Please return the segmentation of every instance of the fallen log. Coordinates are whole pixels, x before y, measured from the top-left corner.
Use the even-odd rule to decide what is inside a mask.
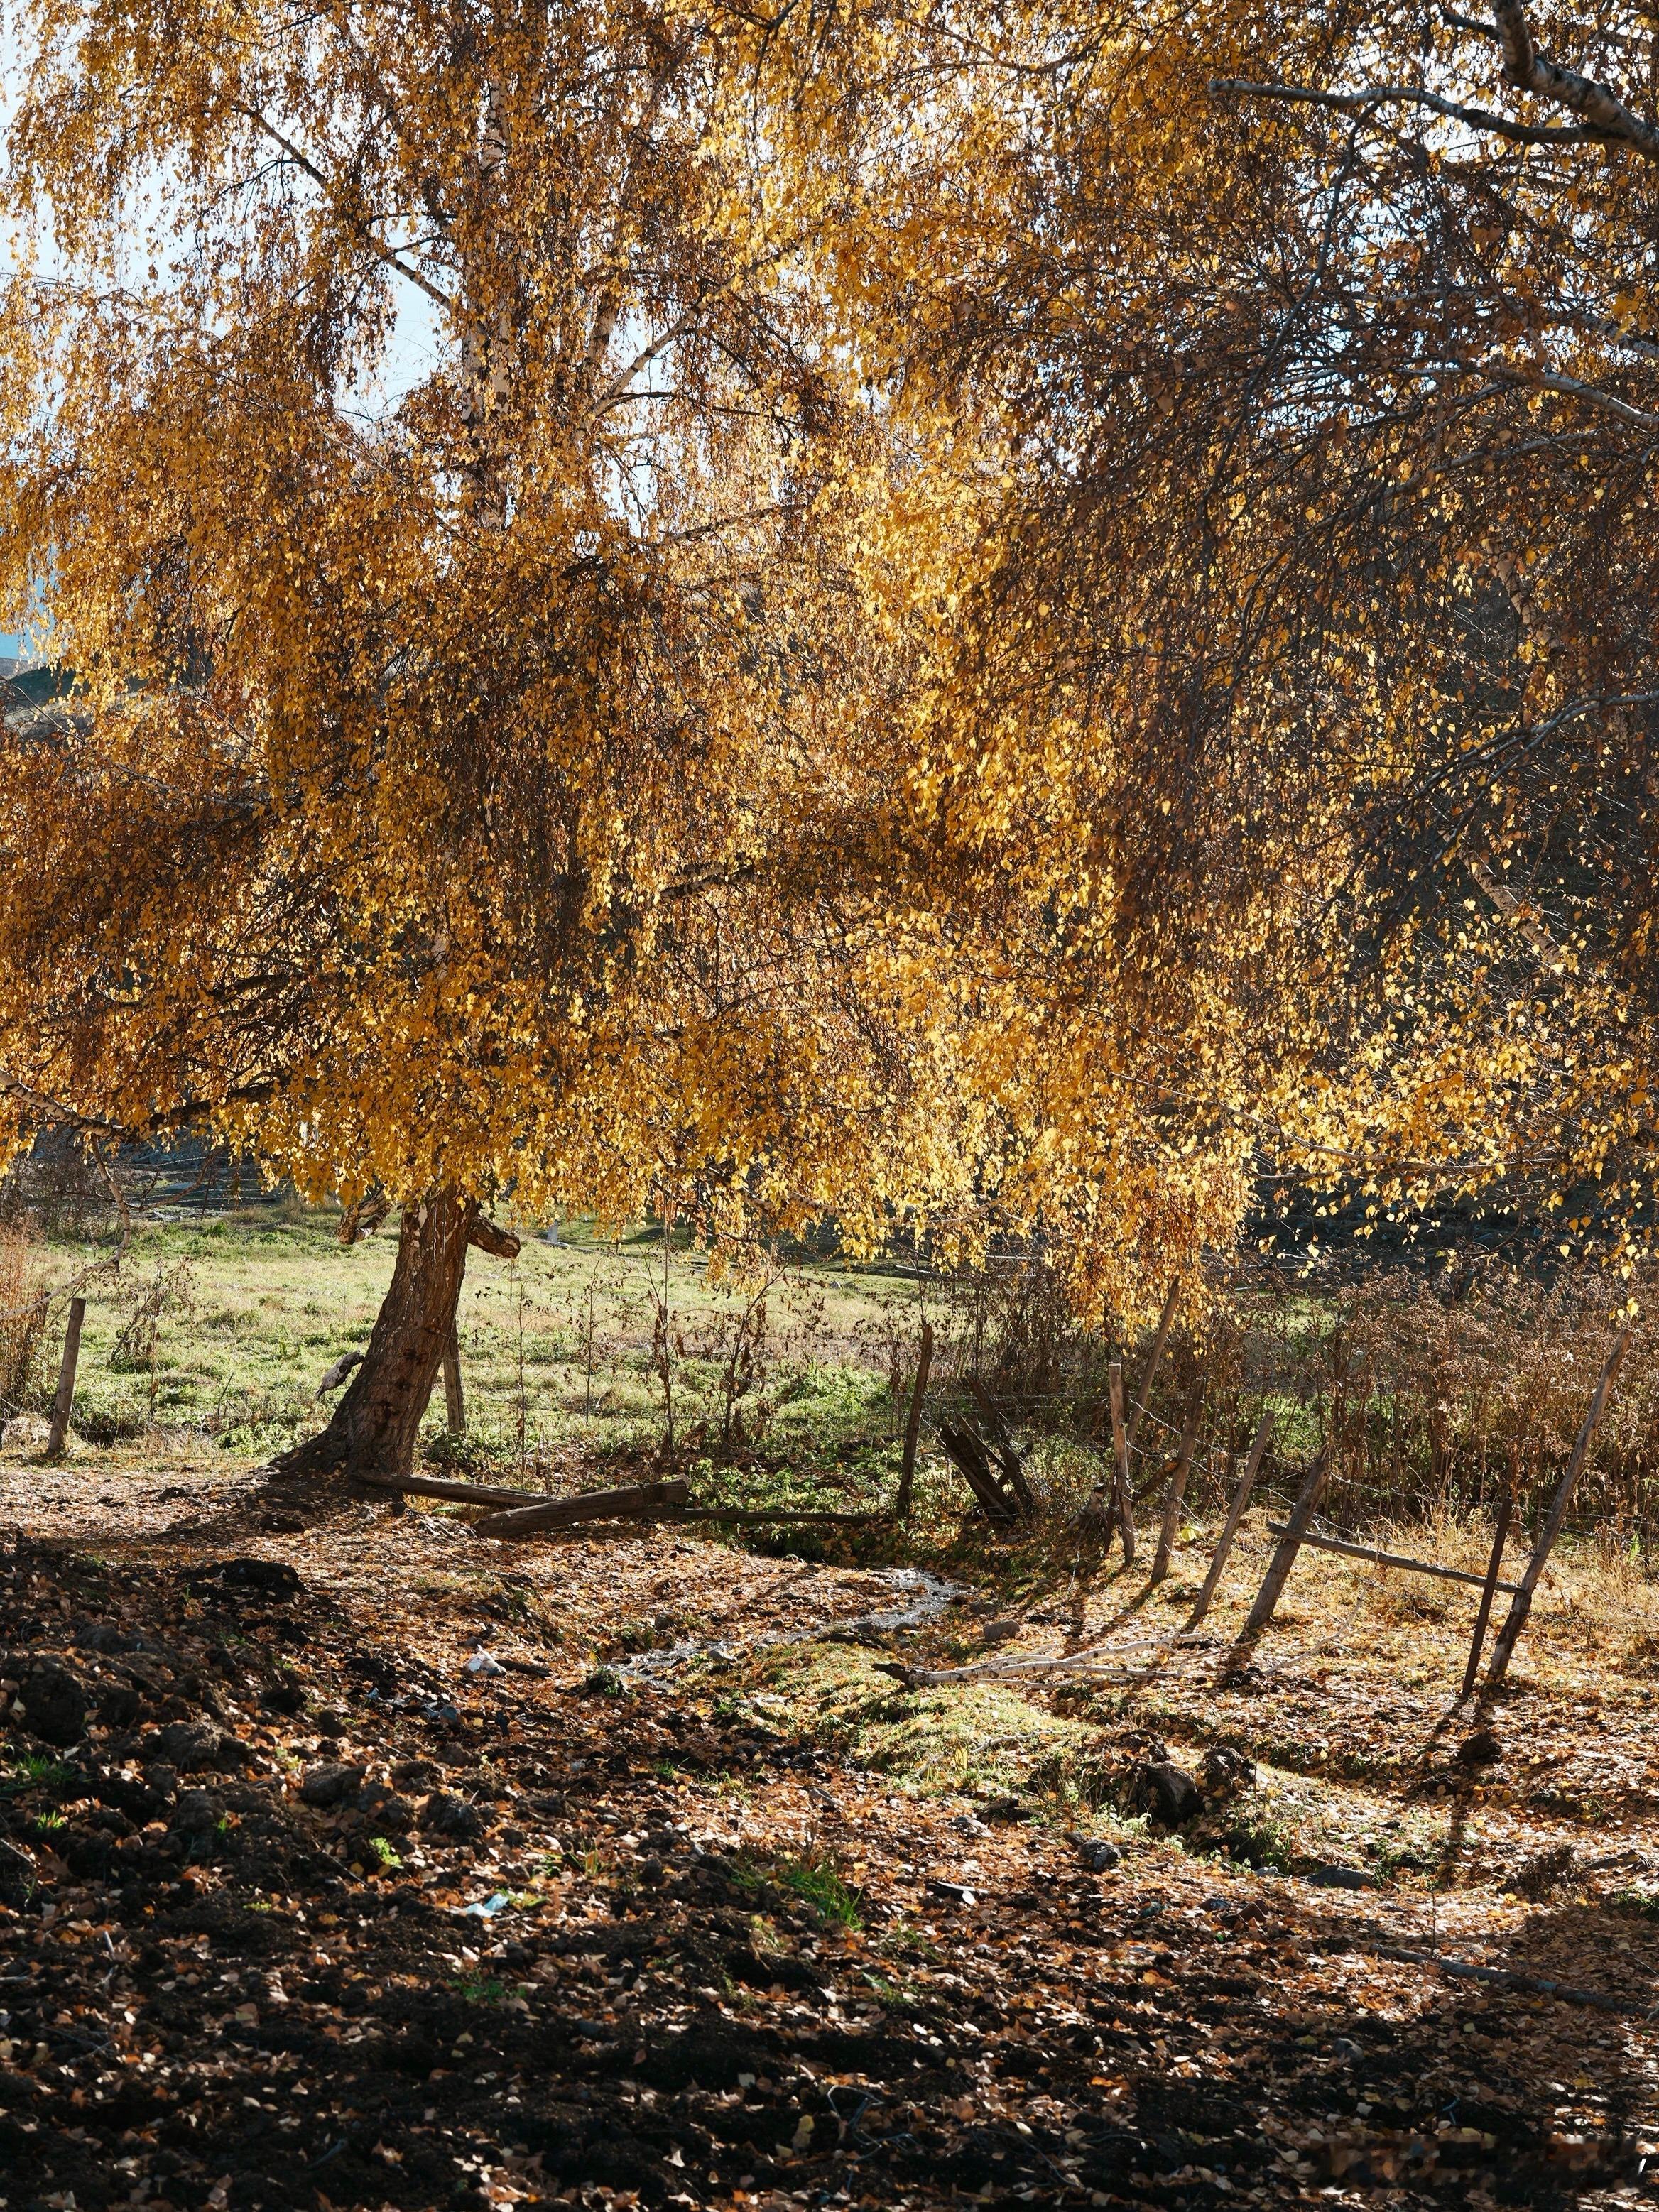
[[[453,1479],[412,1474],[408,1475],[358,1474],[352,1478],[360,1486],[443,1499],[461,1504],[495,1508],[514,1508],[556,1501],[542,1493],[473,1484]]]
[[[931,1686],[978,1680],[996,1680],[1018,1675],[1037,1675],[1076,1670],[1089,1673],[1099,1671],[1103,1662],[1127,1661],[1138,1653],[1151,1651],[1164,1658],[1183,1651],[1213,1650],[1217,1641],[1212,1637],[1195,1637],[1183,1632],[1171,1638],[1144,1638],[1127,1644],[1115,1644],[1109,1638],[1068,1654],[1003,1657],[995,1654],[955,1668],[936,1669],[915,1665],[907,1670],[915,1683]]]
[[[1035,1504],[1024,1472],[1022,1456],[1010,1428],[982,1382],[976,1376],[969,1377],[969,1389],[987,1418],[990,1445],[1023,1518],[1029,1522],[1035,1518]]]
[[[1548,1996],[1562,2002],[1586,2006],[1635,2019],[1650,2020],[1652,2009],[1606,1992],[1580,1988],[1545,1977],[1489,1966],[1443,1954],[1385,1944],[1373,1945],[1373,1955],[1392,1960],[1434,1967],[1455,1978],[1480,1982],[1525,1993]]]
[[[507,1511],[492,1512],[473,1525],[477,1534],[505,1540],[549,1532],[592,1521],[659,1516],[664,1510],[686,1506],[690,1486],[681,1478],[661,1482],[631,1486],[585,1493],[562,1499],[547,1499]]]
[[[686,1486],[680,1480],[562,1497],[468,1483],[459,1480],[421,1475],[365,1475],[354,1478],[361,1486],[392,1492],[434,1498],[458,1504],[492,1509],[492,1514],[540,1511],[546,1507],[583,1510],[568,1516],[578,1522],[597,1517],[591,1502],[673,1493],[684,1498]],[[757,1525],[778,1522],[857,1526],[884,1524],[895,1517],[890,1510],[862,1512],[780,1508],[703,1506],[670,1503],[629,1508],[612,1503],[606,1510],[621,1516],[649,1512],[650,1517],[675,1522],[714,1522]]]

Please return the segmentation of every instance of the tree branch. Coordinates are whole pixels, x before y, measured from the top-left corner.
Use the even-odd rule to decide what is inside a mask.
[[[1628,144],[1650,160],[1659,161],[1659,130],[1630,109],[1606,86],[1543,58],[1534,48],[1522,0],[1493,0],[1492,13],[1504,52],[1504,74],[1513,85],[1565,106],[1584,118],[1603,138]]]
[[[1536,126],[1517,124],[1491,111],[1472,107],[1415,87],[1381,86],[1358,92],[1330,92],[1277,82],[1258,82],[1237,79],[1212,80],[1211,92],[1312,105],[1356,114],[1385,104],[1413,104],[1520,144],[1565,145],[1602,142],[1615,134],[1587,126]]]
[[[1443,9],[1442,15],[1443,22],[1453,27],[1466,30],[1495,43],[1502,44],[1501,33],[1491,24],[1447,9]]]
[[[468,1227],[467,1243],[499,1258],[511,1260],[518,1258],[522,1243],[517,1235],[499,1226],[481,1214],[475,1214]]]
[[[1464,374],[1486,377],[1497,385],[1516,389],[1540,389],[1581,399],[1638,427],[1649,430],[1659,429],[1659,415],[1641,409],[1588,383],[1559,373],[1525,369],[1489,362],[1456,361],[1452,365]]]
[[[716,301],[732,295],[745,281],[774,265],[802,242],[799,235],[784,240],[775,249],[706,291],[609,380],[594,398],[589,413],[599,414],[627,392],[635,377],[696,325],[702,313]]]
[[[352,215],[342,206],[337,191],[325,173],[258,111],[250,107],[239,107],[238,112],[280,148],[315,183],[331,204],[339,210],[359,237],[384,264],[405,278],[447,313],[453,313],[453,303],[447,294],[402,259],[398,253],[382,241],[366,221]]]
[[[1472,878],[1511,926],[1520,931],[1540,957],[1551,962],[1559,962],[1561,951],[1548,930],[1523,902],[1494,875],[1486,862],[1472,856],[1466,862]]]
[[[1659,415],[1640,409],[1588,383],[1556,373],[1541,372],[1533,375],[1519,375],[1517,380],[1523,384],[1534,384],[1551,392],[1580,398],[1639,428],[1659,430]]]

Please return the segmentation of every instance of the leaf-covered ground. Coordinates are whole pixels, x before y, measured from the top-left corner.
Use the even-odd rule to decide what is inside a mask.
[[[0,1582],[6,1712],[0,1885],[0,2197],[9,2207],[605,2205],[1591,2204],[1647,2202],[1657,2124],[1647,1747],[1632,1732],[1647,1693],[1626,1644],[1566,1665],[1559,1632],[1487,1720],[1498,1755],[1465,1763],[1432,1667],[1408,1690],[1400,1651],[1321,1653],[1313,1579],[1245,1676],[1218,1686],[1227,1639],[1154,1672],[1152,1606],[1127,1614],[1121,1575],[1040,1595],[740,1553],[672,1528],[502,1552],[445,1517],[345,1503],[318,1526],[295,1528],[250,1480],[50,1474],[6,1466]],[[1117,1623],[1122,1656],[1110,1680],[907,1683],[909,1670],[1079,1644]],[[1204,1786],[1205,1810],[1175,1836],[1125,1812],[1136,1773],[1164,1753]],[[1571,1759],[1605,1769],[1595,1811],[1558,1802]],[[1430,1954],[1492,1970],[1497,1980],[1449,1975]],[[1539,1978],[1590,1993],[1594,2005],[1539,1992]]]

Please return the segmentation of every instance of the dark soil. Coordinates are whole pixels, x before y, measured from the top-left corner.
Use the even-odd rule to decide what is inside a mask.
[[[477,1607],[453,1600],[453,1665],[442,1670],[397,1637],[384,1583],[358,1602],[283,1565],[210,1548],[124,1563],[39,1540],[0,1556],[0,1665],[9,1710],[0,1751],[0,2201],[14,2208],[386,2207],[561,2203],[589,2205],[1152,2204],[1195,2211],[1245,2202],[1543,2206],[1647,2201],[1654,2036],[1639,2021],[1510,1990],[1456,1983],[1386,1953],[1401,1937],[1368,1900],[1197,1863],[1151,1840],[1094,1874],[1059,1831],[1010,1824],[975,1838],[981,1881],[945,1881],[951,1806],[908,1802],[818,1752],[663,1686],[622,1699],[532,1674],[465,1675]],[[406,1594],[428,1633],[448,1601]]]

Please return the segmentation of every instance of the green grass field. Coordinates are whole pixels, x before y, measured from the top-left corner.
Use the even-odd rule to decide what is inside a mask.
[[[672,1421],[678,1455],[705,1456],[708,1494],[723,1496],[745,1471],[766,1470],[769,1503],[785,1489],[853,1491],[862,1504],[892,1479],[900,1419],[892,1376],[907,1370],[917,1330],[914,1290],[899,1277],[810,1260],[779,1271],[766,1285],[720,1279],[705,1254],[680,1239],[667,1258],[654,1227],[604,1241],[575,1224],[553,1246],[530,1234],[516,1262],[471,1253],[458,1320],[467,1413],[465,1439],[447,1436],[441,1384],[426,1415],[427,1455],[535,1474],[655,1454]],[[91,1268],[73,1425],[81,1449],[114,1453],[215,1451],[240,1463],[264,1459],[321,1424],[327,1408],[315,1395],[323,1374],[343,1353],[364,1346],[394,1260],[396,1221],[350,1248],[338,1243],[338,1212],[281,1199],[203,1219],[144,1218],[118,1269],[98,1270],[114,1237],[56,1238],[46,1247],[49,1277],[60,1285]],[[61,1308],[55,1308],[52,1337],[42,1346],[33,1395],[44,1409],[56,1372]]]

